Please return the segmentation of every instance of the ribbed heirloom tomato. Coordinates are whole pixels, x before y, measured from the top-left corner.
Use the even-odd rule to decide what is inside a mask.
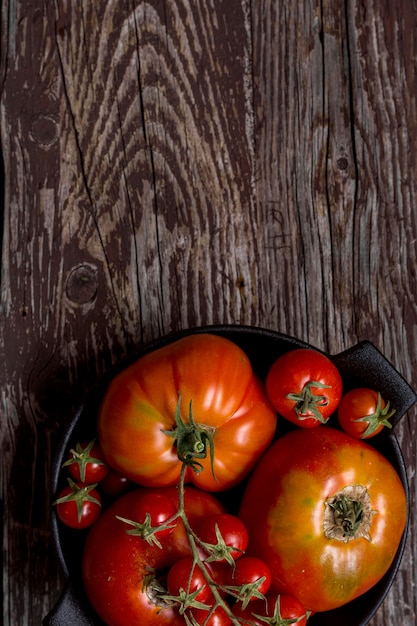
[[[307,609],[317,612],[339,607],[357,597],[376,584],[389,568],[397,551],[406,523],[406,495],[402,484],[395,470],[383,456],[368,444],[330,427],[323,426],[312,430],[297,429],[283,436],[274,443],[263,457],[251,477],[243,498],[240,515],[249,532],[249,544],[247,554],[253,554],[266,561],[271,571],[272,580],[271,588],[296,596]]]
[[[137,488],[115,501],[102,515],[90,530],[84,550],[82,567],[84,587],[91,604],[107,626],[135,626],[141,624],[148,626],[183,626],[185,622],[177,607],[161,600],[161,590],[168,592],[164,579],[170,567],[181,559],[190,555],[191,550],[185,529],[181,519],[174,522],[170,533],[156,533],[156,537],[160,542],[160,548],[155,542],[149,543],[140,536],[130,534],[129,530],[135,530],[126,520],[141,522],[143,518],[141,511],[157,506],[156,499],[169,499],[174,511],[178,504],[178,489],[173,487],[159,489]],[[189,486],[185,491],[185,510],[192,529],[198,533],[201,523],[206,517],[223,512],[223,507],[213,495]],[[167,510],[167,504],[162,502],[163,511]]]
[[[248,357],[235,343],[222,337],[208,333],[197,333],[174,342],[143,356],[113,379],[106,393],[99,412],[98,429],[100,443],[110,466],[133,481],[146,486],[165,486],[177,484],[179,478],[182,462],[193,459],[185,480],[207,490],[220,491],[237,484],[250,470],[271,441],[275,432],[276,414],[268,401],[263,386],[253,372]]]

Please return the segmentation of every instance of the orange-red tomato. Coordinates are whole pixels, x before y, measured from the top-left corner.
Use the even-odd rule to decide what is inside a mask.
[[[177,520],[173,529],[168,535],[161,537],[158,532],[162,548],[155,544],[151,545],[140,537],[127,533],[132,527],[118,517],[134,521],[136,513],[144,501],[149,501],[149,495],[162,495],[170,499],[174,507],[178,507],[178,491],[176,487],[157,489],[137,488],[115,501],[102,515],[90,530],[84,549],[82,568],[84,585],[88,598],[98,614],[108,626],[124,626],[136,624],[143,624],[147,626],[184,626],[184,620],[175,606],[163,604],[158,598],[158,578],[162,575],[162,584],[168,570],[175,562],[191,554],[188,538],[182,522]],[[188,520],[194,531],[198,533],[202,520],[209,516],[223,512],[223,507],[213,495],[188,486],[185,490],[184,504]]]
[[[364,387],[357,387],[347,392],[341,399],[338,409],[338,418],[340,425],[344,431],[353,436],[358,438],[365,439],[371,438],[381,432],[384,427],[393,428],[389,420],[395,412],[385,401],[377,391]]]
[[[388,569],[394,558],[406,524],[406,495],[399,477],[389,461],[368,444],[333,428],[324,426],[312,430],[296,429],[277,440],[263,457],[251,477],[242,502],[240,515],[248,530],[250,539],[247,554],[253,554],[266,561],[273,577],[271,588],[296,596],[310,611],[324,611],[341,606],[362,594],[378,582]]]
[[[342,378],[334,363],[324,354],[316,350],[308,348],[298,348],[285,353],[274,362],[267,375],[266,384],[266,390],[270,401],[279,414],[302,428],[313,428],[327,422],[332,413],[336,410],[342,395]]]
[[[166,486],[178,483],[182,463],[178,456],[182,449],[180,441],[166,432],[177,434],[176,411],[180,399],[181,419],[187,429],[190,425],[190,410],[201,435],[185,433],[184,439],[195,451],[198,473],[188,467],[186,480],[206,490],[219,491],[234,486],[250,471],[259,457],[271,442],[276,428],[276,414],[267,399],[263,386],[254,374],[248,358],[238,346],[229,340],[215,335],[203,333],[186,337],[143,356],[113,379],[105,395],[99,412],[98,429],[100,443],[110,466],[133,481],[146,486]],[[213,474],[210,466],[214,445]]]

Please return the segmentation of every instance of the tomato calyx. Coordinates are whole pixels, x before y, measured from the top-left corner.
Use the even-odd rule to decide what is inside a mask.
[[[233,597],[242,604],[242,608],[245,609],[251,601],[255,598],[261,599],[261,600],[265,599],[265,595],[258,590],[263,584],[267,578],[264,576],[253,582],[244,584],[239,586],[234,586],[228,585],[222,586],[222,590],[223,590]]]
[[[363,538],[371,542],[370,529],[373,516],[378,512],[372,510],[371,499],[366,487],[359,485],[353,485],[345,487],[335,494],[332,499],[325,502],[326,506],[325,511],[323,528],[325,536],[330,539],[334,539],[346,543],[354,539]]]
[[[90,484],[79,484],[79,485],[70,478],[67,478],[68,485],[71,489],[70,493],[59,498],[52,505],[57,505],[72,502],[76,503],[78,522],[81,522],[83,514],[83,504],[86,502],[90,502],[96,504],[101,508],[101,502],[89,493],[96,488],[98,483]]]
[[[168,436],[172,437],[177,448],[177,456],[180,461],[195,472],[200,473],[203,469],[203,465],[195,459],[205,459],[209,450],[210,455],[211,471],[215,479],[214,464],[214,429],[202,424],[197,424],[194,419],[192,409],[192,401],[190,401],[188,422],[182,420],[180,411],[181,397],[179,394],[179,399],[176,407],[175,420],[175,427],[171,430],[162,430],[162,432]]]
[[[290,393],[286,395],[286,398],[295,402],[294,410],[299,420],[302,421],[313,417],[321,423],[326,423],[327,420],[325,419],[320,411],[320,407],[327,407],[330,401],[326,395],[319,395],[312,393],[312,388],[319,389],[330,389],[332,385],[327,385],[317,381],[310,381],[305,384],[299,393]]]
[[[125,532],[128,534],[134,536],[138,536],[150,545],[155,545],[161,549],[163,547],[156,535],[161,532],[168,531],[175,528],[175,520],[179,517],[178,513],[164,523],[156,526],[153,526],[151,522],[151,515],[147,512],[144,522],[139,522],[119,516],[116,516],[119,520],[133,527]]]
[[[306,615],[302,615],[296,618],[286,618],[282,617],[281,612],[281,601],[280,595],[278,595],[275,603],[273,615],[269,617],[253,613],[254,617],[261,622],[262,622],[271,626],[291,626],[304,619]]]
[[[143,580],[143,588],[151,603],[158,607],[162,610],[173,606],[175,602],[167,599],[167,591],[165,587],[157,577],[156,571],[152,568],[148,568],[150,573],[146,575]]]
[[[106,462],[102,459],[94,456],[91,452],[96,443],[96,439],[94,439],[84,446],[79,442],[77,442],[75,448],[70,449],[70,458],[62,464],[62,467],[69,467],[73,465],[77,465],[79,470],[80,478],[80,482],[86,482],[86,476],[87,466],[90,464],[105,466],[107,467]]]
[[[361,434],[361,438],[368,438],[378,429],[380,425],[388,427],[390,429],[392,428],[392,424],[389,420],[395,414],[395,409],[390,409],[390,404],[389,400],[384,408],[382,408],[382,397],[379,391],[376,396],[378,396],[376,409],[374,413],[353,420],[358,423],[368,423],[366,430]]]

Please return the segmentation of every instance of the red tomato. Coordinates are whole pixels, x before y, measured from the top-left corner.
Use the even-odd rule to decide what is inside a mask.
[[[269,565],[272,576],[272,588],[294,595],[311,611],[324,611],[338,607],[361,595],[379,581],[391,564],[398,548],[406,523],[406,495],[398,475],[386,458],[369,445],[338,430],[323,426],[309,431],[297,429],[283,436],[275,442],[261,460],[250,479],[241,504],[240,515],[248,530],[250,539],[247,553],[256,555]]]
[[[142,498],[133,509],[131,521],[141,526],[143,535],[146,539],[146,530],[149,529],[153,532],[153,528],[163,525],[171,518],[175,515],[177,509],[172,499],[162,493],[151,492]],[[173,525],[168,522],[168,525],[159,531],[155,532],[154,537],[157,542],[171,533],[173,529]]]
[[[113,499],[120,496],[126,492],[129,488],[131,486],[131,482],[124,476],[120,474],[109,468],[107,475],[100,481],[99,488],[101,493],[108,498]]]
[[[68,479],[68,486],[63,489],[55,502],[57,515],[64,524],[75,529],[84,529],[95,523],[101,512],[101,499],[99,494],[95,488],[97,485],[88,485]]]
[[[265,626],[266,623],[289,626],[306,626],[307,622],[307,613],[305,608],[301,602],[293,596],[286,594],[272,594],[267,596],[267,603],[263,600],[257,599],[252,602],[244,609],[239,602],[234,605],[233,610],[234,615],[238,618],[242,618],[241,624],[245,624],[249,621],[252,626]],[[271,618],[271,621],[267,621],[261,618]]]
[[[202,570],[199,566],[195,564],[192,556],[188,556],[180,559],[173,564],[168,572],[167,583],[168,593],[172,596],[184,598],[189,595],[198,592],[194,599],[199,602],[204,603],[212,597],[212,593]]]
[[[188,616],[192,616],[199,626],[228,626],[231,624],[231,620],[225,611],[220,605],[214,611],[210,611],[201,609],[190,609],[187,613]]]
[[[67,467],[70,474],[75,480],[88,484],[97,483],[104,479],[109,469],[104,457],[103,453],[99,444],[93,440],[90,442],[77,443],[75,448],[70,450],[70,454],[68,459],[62,466]]]
[[[158,489],[138,488],[129,492],[111,504],[91,529],[88,535],[84,550],[82,567],[84,587],[92,605],[104,622],[110,626],[126,626],[126,624],[146,624],[146,626],[184,626],[184,618],[175,606],[167,605],[161,598],[161,585],[164,586],[164,577],[171,566],[181,558],[191,554],[189,543],[182,521],[178,519],[172,532],[161,540],[162,549],[128,532],[131,527],[119,518],[131,519],[143,499],[147,498],[150,493],[162,494],[170,498],[176,507],[178,502],[178,492],[176,486]],[[198,528],[203,518],[223,512],[223,507],[214,496],[208,493],[189,487],[185,489],[185,509],[191,528]]]
[[[235,560],[240,558],[247,548],[248,542],[248,533],[242,521],[237,517],[226,513],[210,516],[204,521],[199,530],[198,535],[200,540],[205,543],[213,545],[213,549],[209,557],[216,561]]]
[[[220,491],[237,484],[250,470],[271,441],[275,432],[276,416],[266,397],[265,391],[253,372],[248,358],[236,344],[219,336],[204,333],[189,336],[145,355],[113,379],[106,393],[99,413],[98,424],[99,439],[108,462],[113,468],[137,483],[147,486],[166,486],[178,483],[182,463],[180,459],[195,458],[195,470],[188,468],[187,481],[209,491]],[[214,453],[214,478],[211,467],[211,453]],[[180,420],[175,418],[180,398]],[[190,416],[191,410],[194,421],[193,426]]]
[[[259,558],[252,556],[244,556],[236,562],[234,570],[230,570],[229,586],[240,587],[241,589],[240,601],[252,600],[259,596],[259,594],[265,595],[269,590],[271,583],[271,573],[267,564]]]
[[[266,390],[271,403],[278,413],[295,424],[304,428],[314,428],[327,421],[332,413],[336,410],[342,395],[342,380],[339,372],[331,360],[323,354],[315,350],[301,348],[287,352],[274,362],[268,373],[266,381]]]
[[[365,439],[373,437],[379,433],[384,427],[393,428],[389,420],[395,412],[395,410],[390,410],[390,406],[383,399],[380,393],[368,388],[354,388],[345,394],[341,399],[338,410],[338,419],[340,424],[344,431],[353,436],[358,438]]]

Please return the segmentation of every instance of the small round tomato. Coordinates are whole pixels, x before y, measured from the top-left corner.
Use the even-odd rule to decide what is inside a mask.
[[[174,525],[170,524],[155,532],[155,528],[162,526],[171,518],[176,514],[176,507],[172,500],[166,495],[162,493],[150,492],[138,501],[137,505],[133,507],[130,523],[139,530],[138,534],[144,539],[152,538],[158,545],[162,538],[167,536],[172,532]]]
[[[192,556],[188,556],[176,561],[169,570],[167,578],[167,583],[168,593],[172,596],[181,598],[184,604],[184,608],[186,608],[189,596],[198,591],[193,600],[203,603],[212,597],[212,593],[202,570],[194,561]]]
[[[206,544],[210,544],[209,559],[213,561],[227,561],[232,562],[240,558],[246,550],[248,543],[248,533],[246,528],[242,521],[237,517],[228,513],[224,513],[207,518],[200,527],[198,534],[200,540]]]
[[[213,610],[209,610],[192,608],[187,612],[187,616],[194,619],[193,624],[196,623],[200,626],[228,626],[231,624],[231,620],[224,609],[220,605]]]
[[[313,430],[295,429],[279,438],[262,458],[250,478],[244,493],[239,514],[249,532],[248,555],[256,555],[268,564],[272,575],[271,588],[296,596],[307,609],[318,612],[339,607],[364,593],[379,581],[389,568],[397,552],[407,522],[407,503],[405,489],[395,469],[383,455],[364,441],[356,439],[337,429],[323,426]]]
[[[340,425],[345,432],[357,438],[365,439],[373,437],[379,433],[384,427],[393,428],[389,420],[396,411],[390,409],[390,405],[385,402],[380,393],[372,389],[361,387],[348,391],[341,399],[338,409],[338,418]]]
[[[271,573],[267,564],[259,558],[252,556],[244,556],[236,562],[234,569],[230,569],[229,585],[233,587],[241,587],[241,593],[240,600],[252,600],[259,596],[259,594],[265,595],[269,590],[271,583]]]
[[[313,428],[327,422],[331,414],[336,410],[342,395],[342,381],[340,373],[332,361],[322,353],[316,350],[307,348],[299,348],[285,353],[274,362],[267,375],[266,384],[266,391],[272,405],[278,413],[290,421],[304,428]]]
[[[115,471],[109,468],[109,470],[104,478],[100,482],[99,487],[100,491],[105,497],[109,499],[113,499],[120,496],[126,492],[131,485],[131,481],[126,477]]]
[[[236,617],[242,619],[242,624],[250,623],[253,626],[265,626],[266,623],[289,626],[306,626],[307,622],[307,611],[301,602],[294,596],[287,594],[272,594],[266,596],[266,602],[262,599],[256,599],[245,607],[239,602],[234,605],[233,612]],[[264,618],[270,618],[269,620]]]
[[[210,333],[196,333],[145,354],[115,377],[107,389],[100,407],[98,419],[98,436],[109,465],[136,483],[150,487],[160,487],[178,484],[183,462],[187,463],[186,481],[209,491],[222,491],[239,483],[250,471],[271,442],[276,429],[276,414],[267,399],[264,386],[254,373],[249,359],[239,346],[227,339]]]
[[[101,499],[95,484],[88,485],[68,479],[68,486],[63,489],[54,503],[58,517],[66,525],[75,529],[83,529],[87,528],[95,523],[100,515],[101,511]]]
[[[104,455],[99,444],[94,439],[90,442],[77,443],[75,448],[71,449],[68,460],[62,466],[67,467],[70,474],[75,480],[86,484],[99,483],[106,475],[109,468],[105,460]]]

